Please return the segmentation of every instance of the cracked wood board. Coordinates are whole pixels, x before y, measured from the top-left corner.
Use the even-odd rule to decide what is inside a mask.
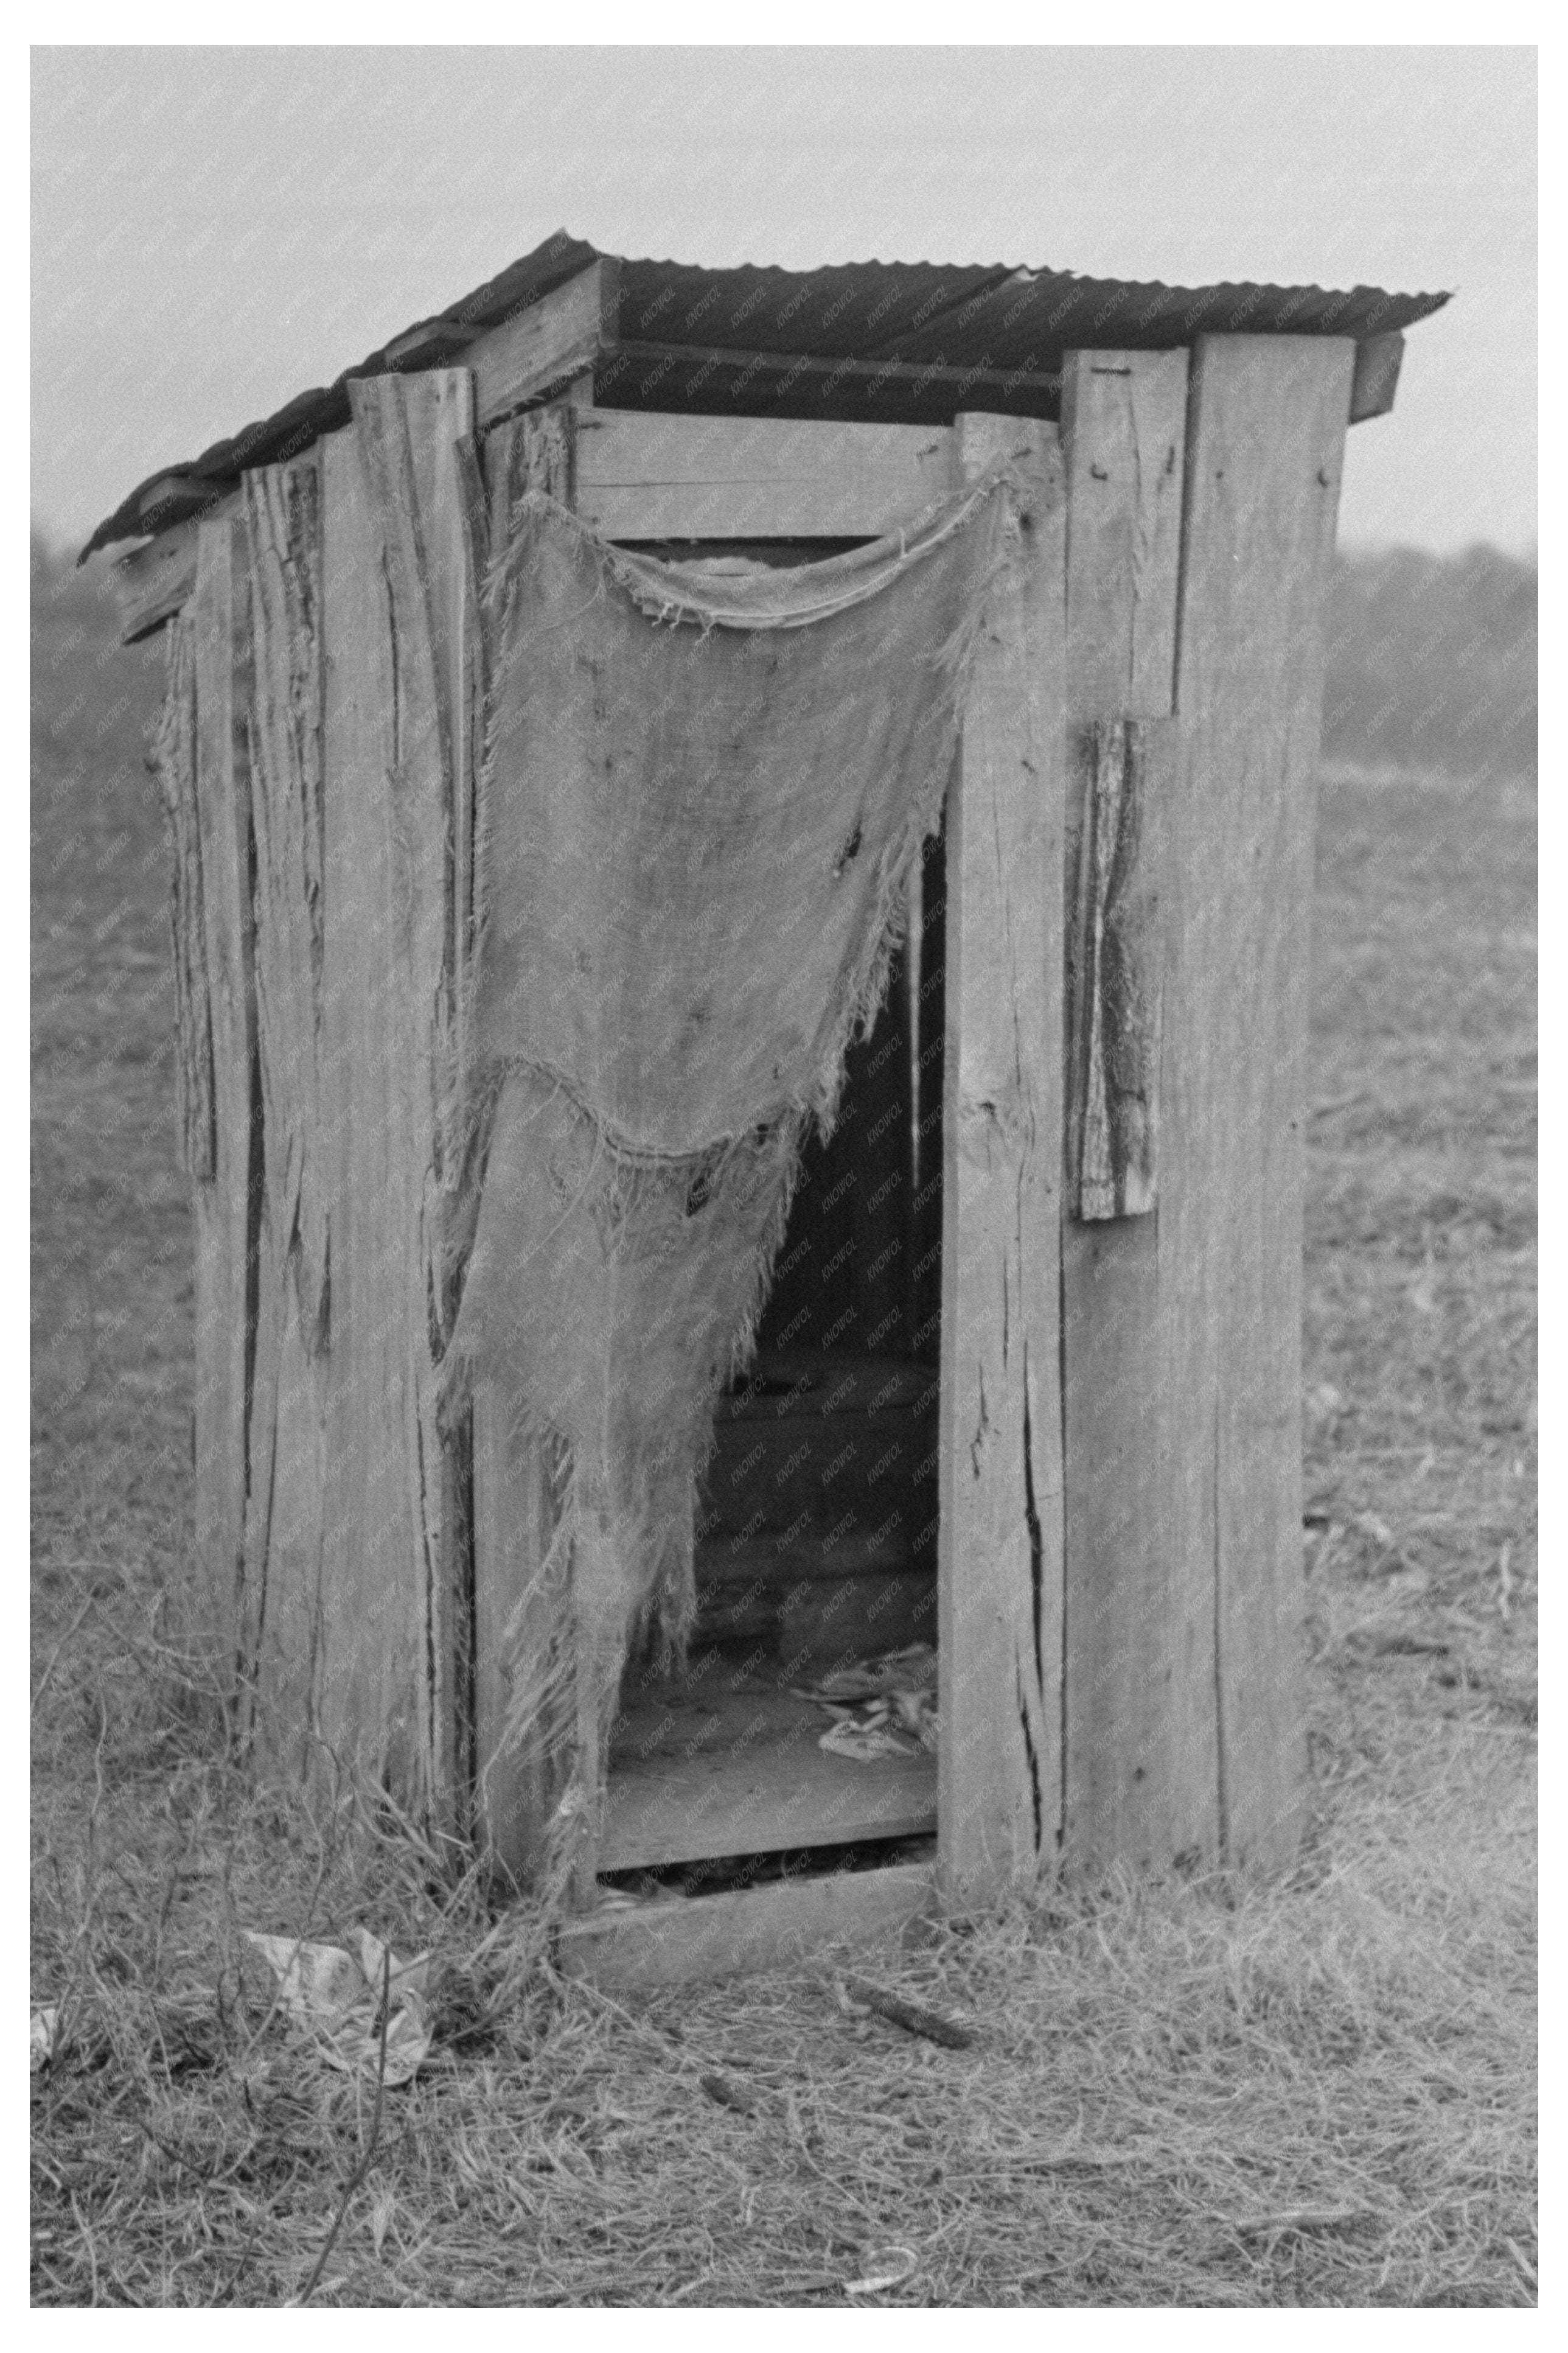
[[[319,473],[311,463],[260,469],[246,477],[244,502],[252,655],[248,724],[260,1178],[251,1209],[255,1229],[255,1330],[245,1534],[247,1649],[241,1661],[238,1729],[245,1737],[260,1723],[272,1747],[302,1763],[313,1718],[312,1635],[321,1604],[327,1358],[328,1198],[319,1089],[324,917]]]
[[[1226,1863],[1285,1864],[1296,1852],[1305,1791],[1300,1374],[1306,1035],[1322,671],[1322,601],[1331,554],[1355,353],[1348,338],[1203,337],[1194,351],[1176,698],[1182,730],[1174,800],[1161,1094],[1167,1119],[1159,1211],[1159,1293],[1152,1340],[1168,1421],[1170,1545],[1194,1633],[1207,1630],[1199,1655],[1214,1699],[1217,1781],[1212,1836]]]
[[[1066,1440],[1066,1846],[1076,1864],[1162,1870],[1176,1860],[1286,1860],[1295,1849],[1300,1787],[1300,1313],[1302,1184],[1300,1118],[1321,659],[1320,616],[1349,402],[1352,346],[1314,339],[1218,337],[1197,343],[1188,400],[1181,607],[1168,612],[1178,717],[1144,725],[1151,796],[1165,803],[1159,1199],[1150,1216],[1062,1226]],[[1122,673],[1094,649],[1128,640],[1104,617],[1133,584],[1124,568],[1100,589],[1078,578],[1100,619],[1073,634],[1068,706],[1074,727],[1129,715]],[[1067,891],[1076,887],[1078,811],[1070,807]]]
[[[1103,1220],[1149,1213],[1156,1198],[1159,1116],[1159,1033],[1163,988],[1163,943],[1159,894],[1169,778],[1164,775],[1172,723],[1100,721],[1088,733],[1089,774],[1084,797],[1069,1003],[1067,1177],[1069,1209],[1082,1220]]]
[[[1062,1516],[1058,1240],[1062,1164],[1062,955],[1059,926],[1065,782],[1066,500],[1056,428],[1035,421],[964,416],[954,424],[955,479],[962,483],[1008,455],[1030,485],[1020,558],[990,589],[970,678],[947,819],[946,1003],[939,1648],[942,1662],[942,1736],[939,1746],[939,1872],[947,1898],[978,1902],[1056,1856],[1061,1806]]]
[[[1173,1610],[1161,1537],[1161,1481],[1167,1473],[1147,1327],[1158,1290],[1158,1210],[1147,1216],[1062,1223],[1065,1496],[1065,1842],[1074,1861],[1096,1867],[1121,1856],[1142,1868],[1160,1868],[1195,1839],[1196,1826],[1163,1746],[1189,1684],[1181,1650],[1169,1651]],[[1168,803],[1176,770],[1173,699],[1188,378],[1187,353],[1070,353],[1065,366],[1064,417],[1072,556],[1068,583],[1068,708],[1074,762],[1069,774],[1064,870],[1068,1003],[1081,1003],[1088,978],[1080,873],[1096,744],[1105,724],[1142,718],[1150,800]],[[1208,1751],[1194,1757],[1189,1780],[1204,1787],[1213,1763]],[[1068,1038],[1068,1064],[1073,1071],[1079,1040]]]
[[[250,646],[244,532],[233,520],[200,523],[192,622],[195,691],[195,797],[202,882],[200,908],[210,1009],[214,1092],[213,1167],[195,1183],[196,1396],[195,1402],[196,1552],[201,1572],[203,1629],[247,1655],[256,1614],[244,1580],[244,1531],[249,1461],[256,1202],[250,1174],[260,1108],[252,1091],[256,1027],[248,862],[250,772],[247,726]]]
[[[471,378],[457,370],[353,384],[354,426],[322,443],[326,894],[322,1133],[331,1165],[331,1353],[320,1688],[322,1737],[383,1773],[405,1804],[447,1813],[456,1782],[458,1545],[446,1444],[436,1421],[435,1378],[449,1138],[443,1131],[455,1050],[453,995],[454,770],[466,723],[454,703],[453,615],[472,590],[463,578],[446,511],[464,495],[456,445],[473,427]]]

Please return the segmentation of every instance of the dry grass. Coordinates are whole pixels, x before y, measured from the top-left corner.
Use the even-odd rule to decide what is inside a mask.
[[[410,2089],[387,2095],[380,2134],[316,2296],[338,2304],[837,2303],[877,2246],[898,2241],[920,2258],[900,2303],[1520,2303],[1531,2299],[1535,2254],[1531,2144],[1531,1825],[1508,1727],[1437,1720],[1411,1694],[1363,1708],[1336,1754],[1324,1820],[1303,1868],[1274,1886],[1114,1887],[1051,1902],[873,1964],[881,1978],[973,2024],[975,2046],[956,2054],[844,2012],[826,1964],[656,2002],[622,2004],[552,1977],[524,1924],[481,1941],[477,1905],[438,1913],[429,1884],[389,1848],[310,1901],[321,1862],[251,1806],[226,1821],[207,1776],[174,1783],[160,1869],[144,1850],[67,1962],[79,1989],[65,2062],[35,2100],[37,2294],[51,2302],[281,2303],[299,2295],[370,2137],[372,2093],[322,2071],[243,1961],[232,1923],[244,1914],[331,1936],[360,1915],[447,1950],[436,2063]],[[714,2103],[701,2080],[716,2073],[753,2095],[750,2115]]]
[[[106,664],[78,682],[96,638],[54,659],[77,621],[45,611],[35,770],[34,2000],[62,2004],[62,2052],[32,2093],[34,2297],[44,2304],[273,2305],[300,2295],[344,2210],[311,2300],[328,2304],[841,2304],[879,2245],[905,2244],[919,2260],[890,2305],[1522,2305],[1535,2300],[1533,1637],[1531,807],[1521,788],[1341,780],[1324,797],[1309,1262],[1309,1573],[1312,1599],[1314,1824],[1289,1879],[1050,1892],[987,1926],[858,1965],[976,2028],[972,2049],[947,2051],[842,2009],[829,1962],[658,2001],[620,2003],[556,1978],[526,1916],[490,1917],[482,1890],[347,1793],[321,1806],[239,1778],[216,1758],[206,1701],[168,1634],[189,1513],[190,1296],[184,1198],[173,1169],[161,846],[134,750],[148,681]],[[319,2067],[239,1939],[246,1925],[333,1939],[358,1923],[441,1957],[432,2065],[385,2100]],[[751,2091],[750,2112],[714,2101],[704,2073]]]

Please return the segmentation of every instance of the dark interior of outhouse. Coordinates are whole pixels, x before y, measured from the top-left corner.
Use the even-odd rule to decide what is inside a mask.
[[[698,1622],[685,1669],[659,1675],[647,1657],[629,1662],[609,1758],[598,1870],[607,1885],[637,1892],[706,1892],[804,1870],[868,1866],[926,1852],[936,1831],[937,1410],[941,1350],[944,847],[940,833],[925,845],[885,1000],[871,1033],[852,1044],[835,1130],[807,1144],[751,1369],[720,1401],[698,1520]]]

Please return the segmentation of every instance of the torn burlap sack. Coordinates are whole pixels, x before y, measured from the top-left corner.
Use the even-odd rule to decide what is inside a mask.
[[[961,681],[988,582],[1020,553],[1010,480],[1001,473],[931,511],[920,530],[794,571],[665,565],[611,548],[547,497],[524,498],[484,590],[489,681],[476,872],[481,917],[471,1095],[477,1218],[447,1378],[489,1383],[517,1433],[550,1440],[550,1460],[566,1465],[554,1544],[540,1577],[570,1576],[578,1673],[588,1667],[604,1736],[639,1620],[679,1645],[693,1615],[693,1518],[717,1388],[746,1361],[809,1123],[831,1124],[851,1036],[875,1018],[921,840],[937,822],[953,754]],[[509,1659],[513,1729],[582,1724],[557,1657]]]

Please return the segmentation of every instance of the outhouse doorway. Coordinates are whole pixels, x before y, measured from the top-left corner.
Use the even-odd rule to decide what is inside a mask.
[[[924,846],[879,1016],[849,1050],[835,1124],[806,1145],[752,1364],[716,1403],[713,1450],[698,1516],[698,1620],[687,1661],[661,1674],[647,1653],[628,1660],[606,1772],[596,1877],[606,1894],[717,1892],[799,1874],[933,1860],[937,1828],[939,1432],[942,1290],[944,839],[940,830]]]

